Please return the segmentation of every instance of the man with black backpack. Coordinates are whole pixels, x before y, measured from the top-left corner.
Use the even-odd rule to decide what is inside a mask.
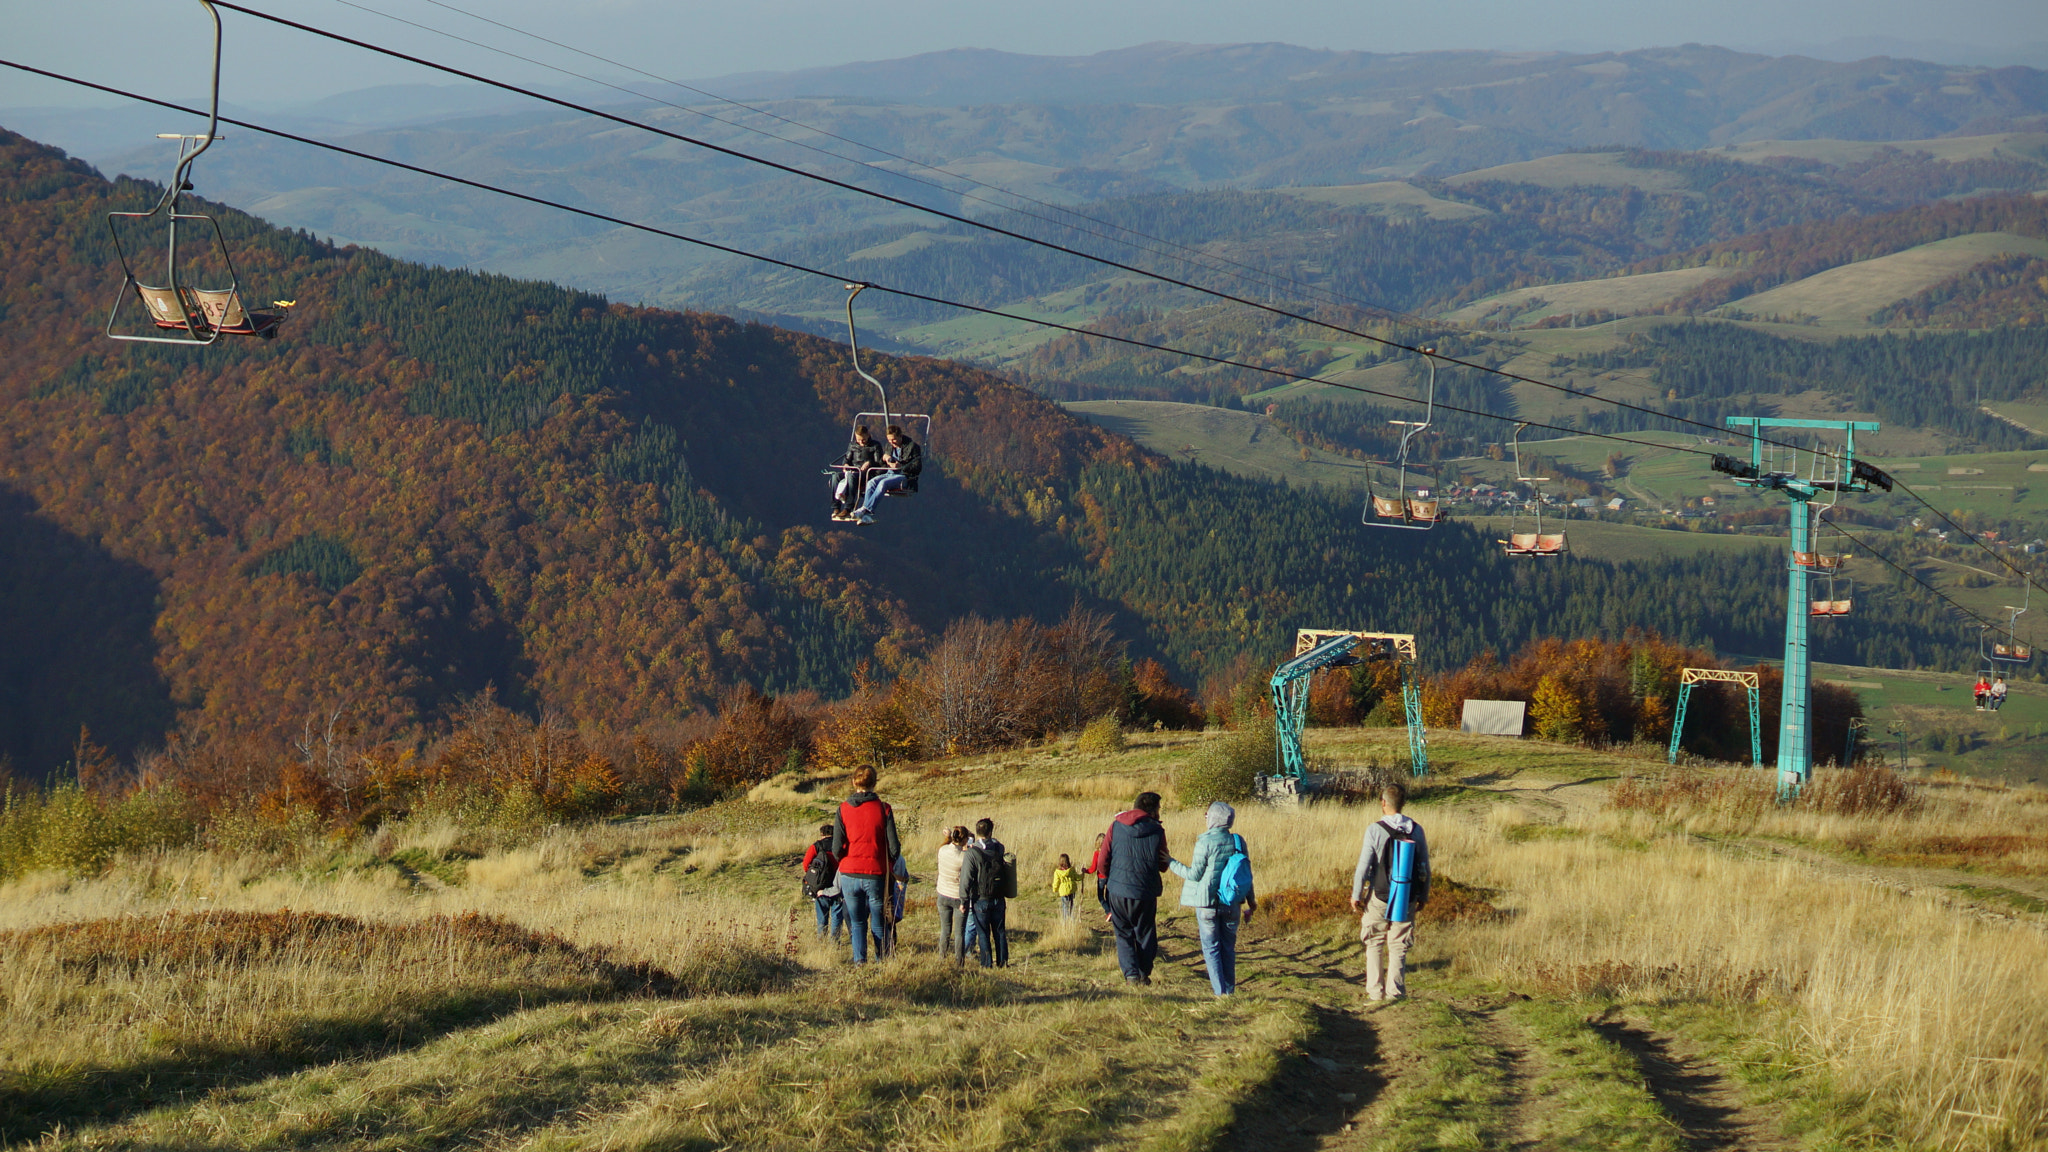
[[[813,899],[816,911],[818,936],[824,937],[829,933],[835,942],[845,924],[845,910],[837,886],[837,859],[831,851],[833,826],[828,824],[819,827],[820,837],[806,852],[803,863],[803,893]]]
[[[982,967],[1006,967],[1008,956],[1005,898],[1016,894],[1015,864],[1001,843],[993,838],[993,821],[983,817],[975,823],[975,837],[964,850],[960,876],[962,897],[970,902],[970,935],[978,941],[978,956]]]
[[[1354,874],[1349,905],[1361,913],[1361,941],[1365,949],[1367,994],[1371,1001],[1405,998],[1405,958],[1413,942],[1414,916],[1427,900],[1430,869],[1426,838],[1420,825],[1400,812],[1405,802],[1405,789],[1398,783],[1388,783],[1381,791],[1382,817],[1368,827]],[[1379,947],[1384,942],[1387,961],[1383,971]]]

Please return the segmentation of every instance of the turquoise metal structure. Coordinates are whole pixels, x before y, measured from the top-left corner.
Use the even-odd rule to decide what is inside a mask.
[[[1428,773],[1428,754],[1423,719],[1420,686],[1410,668],[1404,666],[1402,689],[1411,758],[1412,775],[1419,778]]]
[[[1348,633],[1335,635],[1283,664],[1274,673],[1270,682],[1271,699],[1274,707],[1277,742],[1275,776],[1305,783],[1307,773],[1301,741],[1312,674],[1320,669],[1358,662],[1350,654],[1359,642],[1357,636]]]
[[[1685,668],[1682,673],[1667,761],[1675,764],[1680,747],[1691,691],[1696,684],[1704,682],[1723,682],[1741,684],[1746,690],[1752,752],[1751,765],[1761,765],[1760,704],[1760,682],[1758,674],[1717,669]]]
[[[1712,468],[1730,475],[1739,485],[1784,493],[1790,503],[1790,553],[1812,553],[1813,500],[1826,496],[1829,504],[1844,491],[1865,492],[1873,482],[1889,491],[1892,482],[1885,473],[1854,461],[1855,433],[1879,431],[1879,422],[1727,417],[1726,425],[1751,437],[1750,462],[1716,454]],[[1810,780],[1812,768],[1810,709],[1811,699],[1809,643],[1811,569],[1788,558],[1787,616],[1777,765],[1780,798],[1791,799]],[[1766,468],[1762,435],[1764,429],[1808,429],[1844,432],[1845,440],[1834,479],[1802,478],[1795,471]]]

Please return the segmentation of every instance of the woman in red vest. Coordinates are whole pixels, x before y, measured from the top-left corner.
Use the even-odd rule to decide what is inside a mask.
[[[870,935],[877,958],[883,954],[889,910],[886,887],[901,849],[891,807],[875,794],[876,772],[871,768],[862,768],[853,777],[854,792],[840,805],[833,830],[833,853],[839,862],[839,886],[850,931],[853,963],[862,965],[868,958]]]

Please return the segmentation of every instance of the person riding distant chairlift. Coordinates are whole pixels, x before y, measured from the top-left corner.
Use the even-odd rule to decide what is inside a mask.
[[[922,464],[921,449],[900,426],[891,424],[886,430],[888,448],[885,453],[885,465],[888,470],[870,480],[856,515],[857,522],[864,525],[873,523],[873,509],[883,495],[900,489],[907,493],[917,493]]]
[[[831,518],[835,521],[849,521],[854,519],[854,506],[873,472],[884,465],[882,446],[875,441],[866,425],[857,425],[846,452],[836,464],[825,471],[833,478],[833,507]]]
[[[1988,707],[1992,688],[1981,673],[1973,687],[1976,711],[1985,711]]]
[[[2000,675],[1995,680],[1988,692],[1990,710],[1995,712],[2001,709],[2008,695],[2009,690],[2004,677]]]

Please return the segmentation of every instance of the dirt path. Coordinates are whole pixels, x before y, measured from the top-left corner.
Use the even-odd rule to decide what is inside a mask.
[[[1541,1059],[1525,1033],[1501,1014],[1510,997],[1489,997],[1481,1000],[1454,1003],[1454,1008],[1476,1036],[1494,1054],[1499,1077],[1498,1093],[1503,1109],[1497,1126],[1503,1141],[1499,1146],[1512,1152],[1534,1152],[1546,1146],[1541,1136],[1544,1106],[1535,1086],[1542,1074]]]

